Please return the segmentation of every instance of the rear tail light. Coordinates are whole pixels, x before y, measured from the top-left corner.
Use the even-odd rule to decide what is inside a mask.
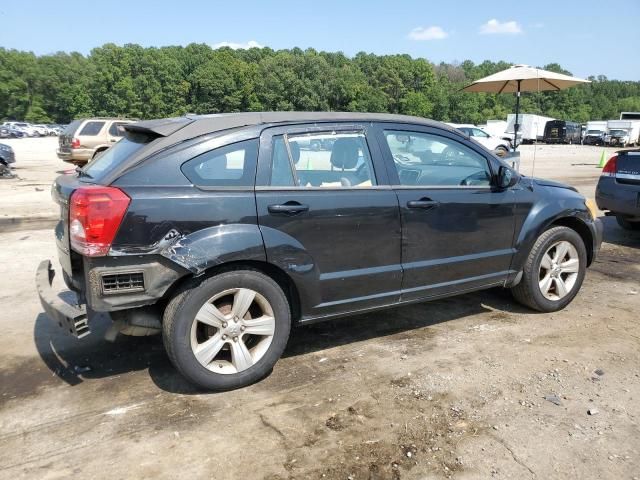
[[[71,143],[71,148],[74,149],[79,148],[80,146],[80,140],[77,138],[73,138],[72,142]]]
[[[130,198],[122,191],[114,187],[92,186],[86,186],[73,191],[70,201],[69,228],[71,246],[76,252],[89,257],[97,257],[107,255],[130,202]]]
[[[614,177],[616,176],[617,168],[617,155],[614,155],[614,156],[610,158],[603,168],[601,175],[604,176]]]

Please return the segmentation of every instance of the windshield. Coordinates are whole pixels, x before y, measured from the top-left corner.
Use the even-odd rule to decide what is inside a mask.
[[[589,130],[585,133],[588,135],[598,135],[602,134],[602,131],[600,130]]]
[[[628,133],[624,130],[620,129],[613,129],[615,130],[610,130],[609,133],[611,135],[625,135]]]
[[[134,134],[130,134],[102,153],[81,170],[92,178],[96,179],[106,172],[111,170],[149,143],[150,139],[147,135]]]

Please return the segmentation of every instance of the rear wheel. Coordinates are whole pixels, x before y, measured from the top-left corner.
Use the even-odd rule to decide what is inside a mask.
[[[640,230],[640,221],[632,221],[620,215],[616,215],[616,220],[619,225],[623,228],[627,230]]]
[[[163,325],[163,335],[165,347],[172,362],[182,375],[195,384],[209,390],[220,391],[243,387],[261,379],[269,373],[284,350],[289,336],[291,318],[288,301],[281,288],[270,278],[256,271],[240,270],[223,273],[207,279],[198,285],[185,289],[170,302],[165,311]]]
[[[524,305],[536,310],[544,312],[550,312],[560,310],[570,303],[577,294],[583,281],[585,273],[587,260],[586,249],[581,237],[572,229],[560,226],[552,228],[544,232],[535,243],[526,261],[521,282],[511,289],[515,299]]]

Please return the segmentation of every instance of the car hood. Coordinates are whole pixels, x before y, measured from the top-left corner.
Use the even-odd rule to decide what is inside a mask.
[[[572,190],[576,192],[579,192],[575,187],[559,182],[551,180],[540,178],[533,177],[529,179],[534,183],[541,186],[550,187],[562,188]]]

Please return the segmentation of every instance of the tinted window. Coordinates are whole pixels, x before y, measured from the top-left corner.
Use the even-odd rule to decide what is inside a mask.
[[[103,152],[94,160],[89,163],[83,170],[88,174],[95,179],[112,169],[133,154],[149,143],[150,138],[145,135],[136,135],[132,134],[127,137],[119,141],[110,148]]]
[[[391,152],[401,185],[416,186],[420,185],[439,186],[489,186],[491,176],[487,159],[478,153],[455,140],[442,136],[424,133],[404,131],[385,131],[384,136]]]
[[[109,133],[111,136],[120,137],[124,136],[124,128],[125,123],[119,122],[113,122],[109,129]]]
[[[105,122],[91,121],[86,123],[78,135],[85,136],[94,136],[98,134],[104,126]]]
[[[288,186],[338,188],[367,187],[376,184],[369,151],[364,133],[360,132],[315,132],[311,134],[280,136],[274,138],[272,158],[272,169],[271,186]]]
[[[204,186],[235,187],[253,187],[254,183],[258,148],[258,140],[254,139],[233,144],[213,150],[198,156],[183,164],[182,171],[187,178],[195,185]]]

